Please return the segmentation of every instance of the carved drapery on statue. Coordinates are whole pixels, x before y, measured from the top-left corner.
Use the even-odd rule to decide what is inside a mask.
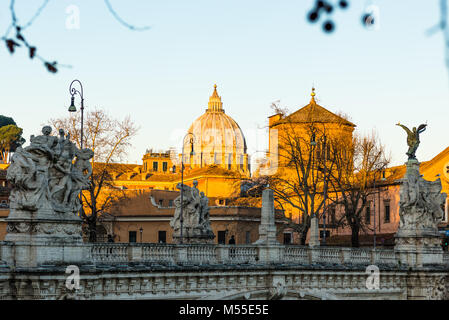
[[[11,160],[11,164],[8,169],[7,178],[12,184],[10,203],[11,209],[35,212],[41,209],[53,211],[57,213],[65,213],[70,212],[76,214],[80,208],[79,195],[82,190],[87,188],[92,170],[89,160],[93,157],[93,152],[89,149],[79,150],[71,140],[68,133],[65,137],[63,129],[59,130],[59,137],[50,136],[51,130],[50,126],[45,126],[42,130],[43,135],[30,137],[30,146],[24,148],[18,147]]]
[[[42,129],[42,135],[30,137],[30,145],[24,148],[18,147],[11,159],[11,163],[7,172],[7,178],[12,186],[10,197],[10,210],[7,220],[7,233],[4,240],[14,243],[19,249],[20,254],[15,255],[14,265],[25,267],[34,267],[44,264],[69,264],[78,263],[87,259],[88,253],[87,247],[83,246],[82,231],[82,220],[77,214],[81,205],[79,198],[81,190],[86,189],[89,185],[89,179],[92,173],[91,165],[89,161],[93,156],[93,152],[89,149],[78,149],[70,139],[69,134],[65,135],[64,130],[59,130],[59,136],[51,136],[52,127],[46,126]]]
[[[409,256],[408,260],[413,260],[412,264],[440,263],[438,253],[442,253],[441,240],[441,236],[438,230],[438,223],[442,221],[443,213],[442,205],[444,204],[446,197],[446,193],[441,193],[442,187],[440,179],[433,181],[424,180],[419,173],[419,163],[415,160],[410,160],[406,163],[407,169],[405,176],[402,180],[402,184],[400,190],[399,215],[400,219],[395,241],[395,250],[406,252]],[[414,260],[416,256],[421,256],[420,260]]]
[[[181,195],[174,200],[175,210],[174,216],[169,225],[174,229],[173,238],[175,242],[181,242],[181,207],[182,209],[182,217],[183,221],[182,226],[182,239],[183,243],[205,243],[212,242],[215,237],[211,228],[209,213],[208,199],[203,192],[200,193],[196,186],[198,182],[194,181],[194,186],[190,187],[184,184],[179,183],[176,188],[182,191],[183,195],[181,203]]]
[[[421,175],[419,169],[420,164],[416,159],[415,153],[419,143],[419,134],[425,130],[426,125],[421,125],[411,131],[404,126],[397,123],[408,132],[407,142],[409,147],[407,154],[409,158],[406,164],[406,172],[400,188],[399,215],[400,218],[399,225],[395,238],[395,250],[399,253],[401,262],[414,266],[422,266],[426,264],[442,264],[442,256],[441,235],[439,234],[438,225],[441,221],[444,213],[442,207],[446,198],[446,193],[441,193],[442,187],[440,179],[433,181],[424,180]]]
[[[412,165],[408,165],[408,170],[400,190],[399,214],[400,218],[400,229],[405,230],[426,229],[438,231],[438,223],[442,221],[444,213],[441,206],[445,203],[446,195],[441,193],[442,187],[440,179],[433,181],[426,181],[419,175],[419,171],[411,169]]]

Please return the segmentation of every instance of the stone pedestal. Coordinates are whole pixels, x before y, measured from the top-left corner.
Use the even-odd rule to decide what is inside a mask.
[[[415,160],[409,160],[406,164],[407,170],[400,189],[400,222],[398,230],[395,236],[395,251],[401,263],[411,266],[420,267],[426,265],[439,264],[443,264],[443,252],[441,244],[441,236],[438,231],[438,222],[441,221],[442,215],[441,203],[445,198],[445,194],[441,194],[441,183],[439,179],[433,182],[424,180],[420,175],[419,170],[419,162]]]
[[[319,235],[318,218],[315,216],[314,215],[311,219],[310,233],[309,246],[312,247],[320,246]]]
[[[48,209],[39,210],[35,212],[11,209],[9,217],[6,219],[7,223],[7,233],[5,237],[5,241],[13,243],[14,249],[9,257],[7,263],[19,267],[37,267],[41,265],[56,264],[78,264],[87,261],[89,253],[87,247],[83,245],[82,232],[82,222],[80,218],[71,213],[55,213]]]
[[[279,245],[276,235],[275,214],[274,203],[273,190],[269,189],[264,189],[262,195],[261,222],[259,226],[259,239],[254,244],[266,244]]]

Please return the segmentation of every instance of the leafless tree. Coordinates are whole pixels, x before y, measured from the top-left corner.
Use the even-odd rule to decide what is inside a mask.
[[[365,136],[354,134],[352,140],[349,141],[335,137],[330,145],[329,152],[330,161],[334,164],[333,169],[330,173],[330,193],[334,195],[328,199],[340,210],[337,213],[337,225],[344,227],[346,226],[351,229],[351,243],[353,247],[359,247],[359,237],[360,231],[366,231],[367,225],[365,225],[364,213],[370,197],[376,192],[375,185],[380,186],[382,177],[380,173],[387,168],[390,161],[389,156],[386,155],[385,148],[380,142],[374,131],[371,135]]]
[[[131,140],[136,134],[138,129],[132,120],[128,117],[122,120],[118,120],[114,119],[102,110],[96,109],[92,111],[86,112],[84,122],[84,130],[83,147],[92,149],[94,156],[91,161],[93,172],[90,182],[89,188],[82,193],[83,206],[81,210],[80,215],[88,227],[89,241],[96,242],[96,228],[98,216],[109,209],[114,202],[126,197],[126,193],[113,185],[114,176],[125,173],[130,170],[130,166],[118,164],[123,160],[127,153],[127,149],[131,146]],[[80,147],[80,112],[65,118],[50,120],[51,125],[57,129],[63,129],[70,134],[70,138]]]
[[[290,228],[299,233],[301,244],[305,244],[308,231],[310,227],[311,217],[315,216],[319,217],[325,203],[323,195],[326,187],[326,183],[330,176],[329,172],[333,170],[333,164],[323,158],[325,143],[325,127],[318,123],[310,123],[307,125],[299,127],[296,124],[286,121],[280,131],[278,139],[278,169],[276,173],[268,177],[269,185],[274,192],[275,199],[278,205],[284,211],[284,228]],[[290,207],[295,209],[300,213],[296,221],[293,217],[287,214],[286,207]]]

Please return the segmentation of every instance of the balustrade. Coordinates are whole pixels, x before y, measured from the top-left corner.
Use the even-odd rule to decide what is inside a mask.
[[[171,244],[126,244],[98,243],[91,245],[91,260],[97,263],[147,262],[161,263],[202,264],[249,264],[263,261],[260,249],[266,247],[260,247],[256,245],[232,245],[198,244],[181,245]],[[378,249],[376,250],[360,248],[320,247],[296,246],[288,245],[286,246],[272,247],[279,251],[269,262],[309,264],[314,263],[337,264],[386,264],[393,265],[397,264],[397,258],[393,250]],[[449,253],[444,253],[444,263],[449,265]]]

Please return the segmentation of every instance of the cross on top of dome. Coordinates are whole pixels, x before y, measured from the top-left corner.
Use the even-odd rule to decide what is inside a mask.
[[[221,97],[218,95],[217,90],[217,86],[218,85],[214,84],[214,91],[212,95],[210,97],[208,105],[208,111],[221,112],[223,112]]]

